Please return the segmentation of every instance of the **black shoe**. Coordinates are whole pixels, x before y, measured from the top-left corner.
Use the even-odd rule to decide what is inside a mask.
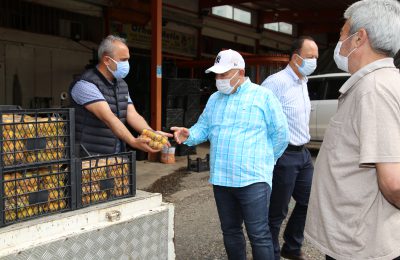
[[[293,252],[289,252],[281,250],[282,251],[280,253],[281,257],[292,260],[307,260],[307,259],[304,253],[301,250],[299,254],[294,254]]]

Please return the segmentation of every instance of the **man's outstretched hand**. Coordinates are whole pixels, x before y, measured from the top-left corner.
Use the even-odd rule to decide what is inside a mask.
[[[152,139],[145,137],[141,136],[137,138],[136,139],[135,137],[134,144],[130,145],[133,147],[141,150],[145,152],[155,153],[160,151],[161,149],[160,150],[156,150],[150,147],[149,144],[151,140]]]
[[[182,144],[184,142],[188,139],[190,133],[188,129],[183,127],[171,127],[171,130],[174,131],[174,135],[173,135],[175,140],[178,144]]]
[[[172,134],[161,131],[155,131],[158,133],[168,138],[171,138],[175,136]],[[168,141],[166,145],[169,147],[171,147],[171,145],[169,141]]]

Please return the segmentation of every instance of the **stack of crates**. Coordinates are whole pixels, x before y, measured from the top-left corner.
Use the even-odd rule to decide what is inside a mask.
[[[77,207],[80,208],[99,203],[136,195],[136,183],[135,152],[127,152],[110,155],[89,156],[76,160],[77,184]]]
[[[0,227],[27,220],[55,213],[67,211],[109,201],[136,195],[136,152],[119,153],[110,155],[99,155],[91,156],[87,153],[83,157],[75,156],[75,122],[73,109],[37,109],[33,110],[8,110],[0,111]]]
[[[8,225],[13,223],[75,208],[76,196],[72,174],[75,166],[72,162],[74,151],[74,115],[72,109],[37,109],[35,110],[12,110],[0,111],[0,202],[0,226]]]
[[[170,127],[175,126],[183,126],[189,128],[196,123],[203,109],[201,105],[201,100],[202,96],[200,88],[201,86],[201,79],[175,78],[171,78],[169,79],[164,79],[163,84],[165,84],[163,91],[164,102],[163,125],[165,130],[169,131]],[[182,156],[196,153],[196,147],[191,147],[181,144],[176,146],[176,156]]]

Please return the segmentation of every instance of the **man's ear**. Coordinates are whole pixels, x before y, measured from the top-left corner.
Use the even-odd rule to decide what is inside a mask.
[[[101,59],[101,62],[108,66],[109,66],[113,63],[111,59],[110,60],[110,56],[106,55],[103,55]]]
[[[240,69],[239,71],[239,75],[242,77],[246,76],[245,75],[245,70],[244,69]]]
[[[293,53],[289,62],[292,61],[294,63],[298,64],[300,59],[298,55],[301,55],[297,53]],[[300,63],[302,62],[301,60]]]
[[[100,62],[106,65],[109,65],[109,62],[106,56],[104,55],[103,55],[100,60]]]
[[[356,41],[356,47],[360,47],[362,45],[367,41],[368,41],[368,35],[367,31],[363,28],[361,28],[356,36],[355,35]]]

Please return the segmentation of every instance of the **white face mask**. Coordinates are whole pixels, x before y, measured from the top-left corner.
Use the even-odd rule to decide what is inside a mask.
[[[300,55],[296,54],[296,55],[302,59],[302,64],[299,66],[296,62],[295,64],[297,67],[301,75],[306,76],[307,76],[313,73],[315,70],[317,66],[317,62],[316,58],[302,58]]]
[[[230,85],[230,81],[234,78],[239,71],[237,71],[231,78],[227,79],[216,79],[216,86],[219,92],[223,93],[224,94],[231,94],[234,89],[234,88],[240,80],[239,78],[237,82],[236,82],[234,86],[232,86]]]
[[[343,56],[339,54],[341,49],[342,44],[347,40],[359,32],[356,32],[348,37],[344,40],[342,41],[338,41],[338,42],[334,51],[334,59],[336,64],[338,68],[346,72],[349,72],[348,63],[348,57],[358,48],[354,48],[347,56]]]

